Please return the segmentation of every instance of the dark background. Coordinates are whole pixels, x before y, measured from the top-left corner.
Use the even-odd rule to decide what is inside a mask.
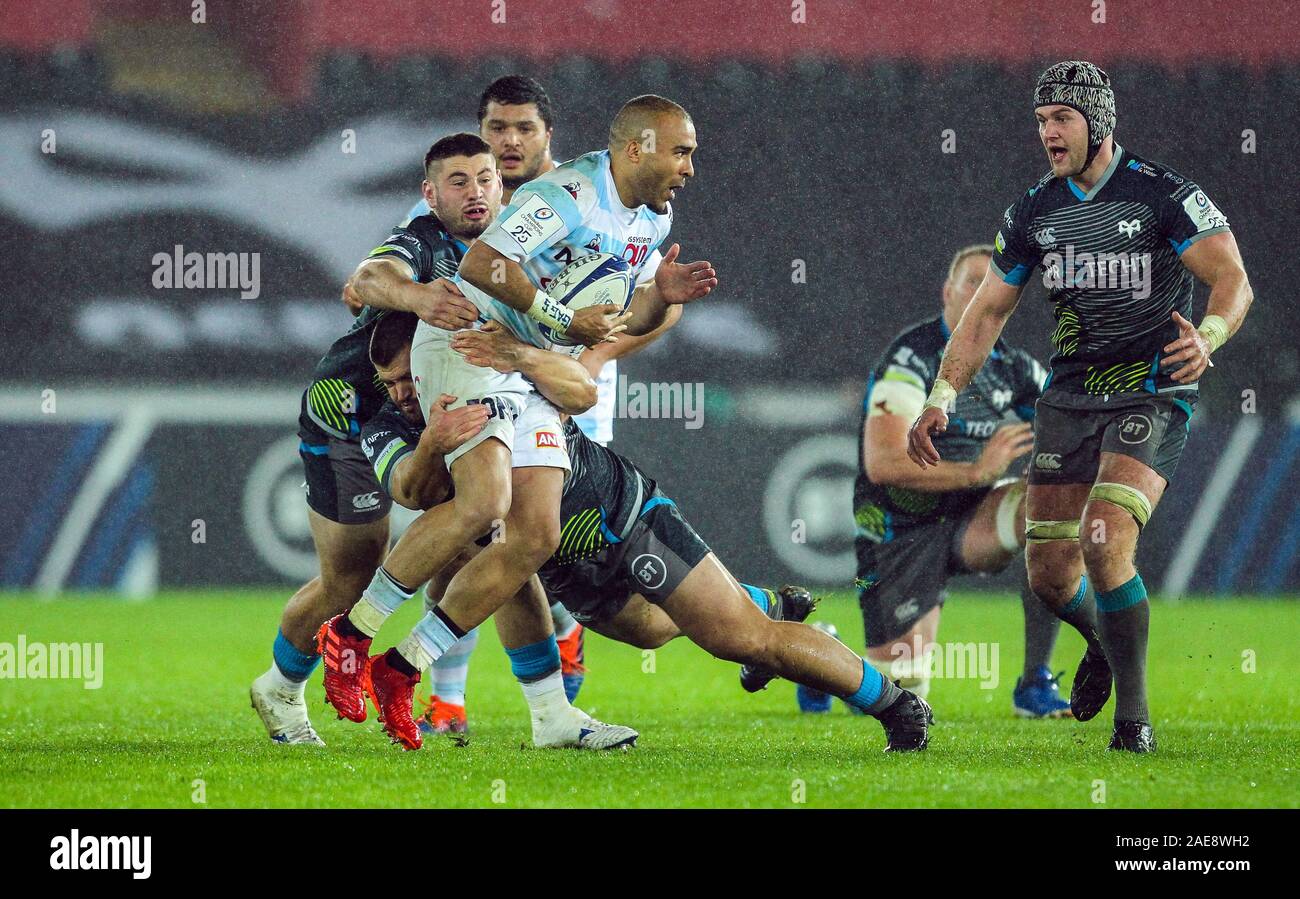
[[[1276,437],[1258,445],[1261,466],[1282,453],[1282,488],[1258,497],[1281,544],[1263,547],[1292,583],[1293,459],[1285,410],[1298,383],[1294,239],[1300,211],[1296,156],[1300,79],[1294,15],[1284,3],[1110,3],[1100,23],[1093,3],[808,2],[805,23],[791,21],[798,4],[603,0],[559,5],[508,0],[502,24],[488,0],[360,5],[340,2],[207,3],[201,24],[189,2],[52,2],[0,2],[0,243],[4,248],[0,380],[17,397],[95,387],[121,391],[196,386],[301,390],[319,354],[350,320],[337,298],[342,279],[419,195],[419,160],[430,142],[451,129],[473,128],[478,92],[501,73],[533,74],[556,100],[556,159],[603,146],[609,120],[622,101],[643,91],[668,95],[692,112],[698,132],[697,176],[675,201],[675,233],[687,257],[713,260],[722,285],[658,345],[620,369],[633,380],[702,382],[708,398],[705,428],[686,431],[680,421],[617,421],[615,446],[666,481],[709,540],[750,577],[809,577],[756,536],[774,464],[791,446],[816,435],[855,436],[864,380],[877,355],[905,325],[935,313],[949,258],[963,244],[992,241],[1003,210],[1046,170],[1028,99],[1038,70],[1059,58],[1088,57],[1106,66],[1117,89],[1118,143],[1196,180],[1229,218],[1257,295],[1249,320],[1204,384],[1192,462],[1210,478],[1248,390]],[[221,433],[168,440],[167,461],[194,455],[184,468],[211,476],[170,478],[164,463],[144,505],[162,522],[239,490],[244,469],[219,470]],[[152,257],[180,243],[186,251],[260,253],[261,296],[241,300],[237,290],[155,290]],[[853,462],[851,452],[804,497],[822,547],[842,546],[850,506],[827,508]],[[1051,316],[1040,287],[1029,288],[1007,334],[1046,361]],[[1201,490],[1190,480],[1169,494],[1184,507],[1149,535],[1154,566],[1166,563]],[[227,568],[186,560],[164,532],[163,583],[210,583]],[[287,577],[250,564],[227,575],[235,581]],[[29,518],[22,500],[9,499],[10,532]],[[56,153],[39,152],[47,128],[57,137]],[[791,283],[796,259],[804,263],[807,283]],[[950,129],[957,151],[942,152]],[[350,131],[357,152],[340,149]]]

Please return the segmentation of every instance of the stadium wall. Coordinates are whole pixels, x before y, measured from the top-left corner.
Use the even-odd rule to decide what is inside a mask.
[[[0,588],[55,594],[68,590],[110,590],[147,597],[159,587],[204,587],[301,583],[317,573],[302,495],[302,472],[291,422],[297,415],[299,394],[286,389],[65,389],[51,394],[36,388],[0,389],[0,443],[21,467],[21,481],[0,496]],[[857,447],[849,402],[811,389],[767,388],[710,393],[698,429],[679,417],[617,419],[614,447],[637,462],[668,493],[735,574],[760,583],[799,582],[844,589],[852,583],[852,485]],[[1300,474],[1300,402],[1298,397],[1287,416],[1199,414],[1175,482],[1143,537],[1138,566],[1165,595],[1300,592],[1300,521],[1290,486]],[[999,577],[962,579],[969,588],[1013,586],[1013,572]],[[411,518],[399,513],[397,530]]]

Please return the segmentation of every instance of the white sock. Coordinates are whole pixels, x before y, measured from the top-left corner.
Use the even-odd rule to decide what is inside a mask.
[[[349,620],[358,630],[372,638],[377,634],[386,619],[403,603],[414,595],[401,588],[381,567],[376,572],[370,584],[366,587],[360,600],[348,614]]]
[[[573,708],[566,697],[561,673],[558,669],[538,681],[520,684],[525,698],[529,706],[534,732],[549,725],[553,720],[569,714]]]
[[[560,603],[551,603],[550,610],[552,617],[554,630],[557,641],[562,641],[572,634],[578,623],[565,607]]]
[[[282,672],[274,660],[266,675],[275,689],[279,691],[301,696],[305,693],[306,680],[296,681],[289,678]]]
[[[474,628],[432,664],[430,671],[432,682],[432,693],[442,701],[450,704],[464,706],[469,659],[477,643],[478,629]]]

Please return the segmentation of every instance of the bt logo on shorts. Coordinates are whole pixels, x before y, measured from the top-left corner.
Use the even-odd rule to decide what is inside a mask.
[[[634,575],[640,583],[649,589],[656,589],[665,583],[667,576],[667,567],[663,559],[656,555],[648,553],[643,553],[634,560],[631,567]]]
[[[354,495],[351,499],[354,510],[361,511],[376,508],[381,504],[376,491],[364,494]]]
[[[1152,422],[1147,416],[1139,413],[1131,413],[1119,421],[1119,437],[1122,443],[1133,445],[1145,442],[1152,433]]]
[[[1062,467],[1059,453],[1040,453],[1035,456],[1034,467],[1040,470],[1058,470]]]

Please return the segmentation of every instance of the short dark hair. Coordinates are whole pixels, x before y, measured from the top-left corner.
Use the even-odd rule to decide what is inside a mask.
[[[410,345],[419,320],[415,314],[407,311],[389,311],[379,318],[372,332],[369,345],[369,355],[372,365],[377,368],[389,365],[399,354],[403,348]]]
[[[424,166],[426,174],[433,162],[457,156],[474,156],[482,154],[492,155],[491,147],[482,138],[477,135],[466,132],[462,132],[445,136],[434,143],[427,152],[424,159]]]
[[[541,84],[533,78],[522,75],[507,75],[493,81],[480,96],[477,120],[481,123],[487,113],[488,103],[493,102],[504,105],[516,105],[535,104],[546,129],[552,128],[553,118],[553,107],[549,96]]]

